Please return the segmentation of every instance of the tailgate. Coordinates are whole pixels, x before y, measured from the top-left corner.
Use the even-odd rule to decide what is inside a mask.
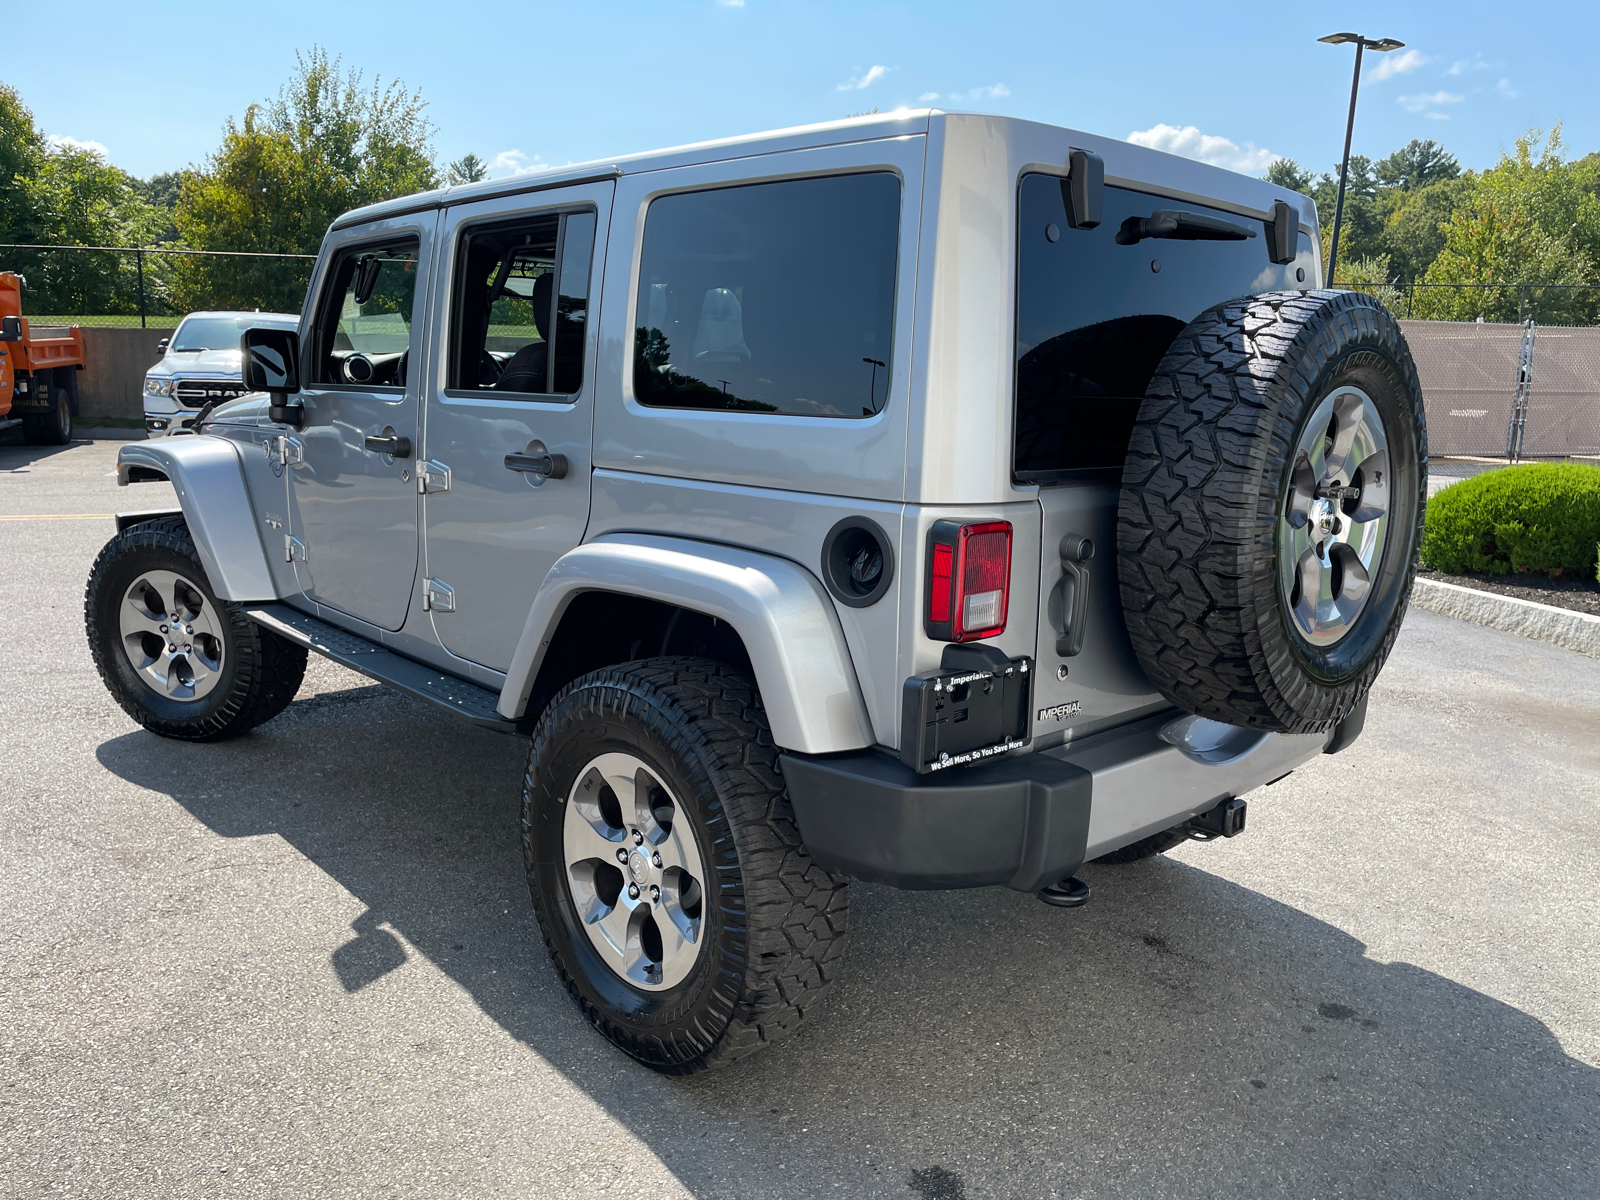
[[[1116,518],[1120,487],[1117,482],[1096,480],[1040,488],[1042,523],[1037,655],[1032,731],[1036,746],[1042,748],[1120,724],[1171,705],[1152,687],[1137,661],[1126,631],[1116,573]],[[1092,558],[1067,565],[1060,554],[1063,541],[1073,550],[1087,537],[1093,544]],[[1063,638],[1073,633],[1075,616],[1081,621],[1081,647],[1075,655],[1059,653]],[[1086,602],[1077,600],[1078,581],[1087,577]]]

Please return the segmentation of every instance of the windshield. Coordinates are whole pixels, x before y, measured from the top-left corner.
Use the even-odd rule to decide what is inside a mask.
[[[194,352],[208,350],[238,350],[243,329],[251,327],[294,328],[298,326],[284,324],[279,321],[261,318],[258,314],[248,314],[238,317],[191,317],[182,322],[169,347],[169,352]]]

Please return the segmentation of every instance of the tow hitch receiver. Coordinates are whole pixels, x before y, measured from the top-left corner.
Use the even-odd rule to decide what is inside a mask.
[[[1211,840],[1217,837],[1232,838],[1245,830],[1247,801],[1237,798],[1228,798],[1221,801],[1211,809],[1191,819],[1189,823],[1190,837],[1199,840]]]

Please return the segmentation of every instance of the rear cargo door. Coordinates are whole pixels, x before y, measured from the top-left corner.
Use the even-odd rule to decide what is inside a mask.
[[[1140,403],[1167,347],[1188,322],[1214,304],[1244,295],[1301,286],[1294,273],[1312,262],[1304,233],[1298,264],[1273,265],[1261,220],[1118,187],[1106,187],[1102,222],[1092,230],[1069,226],[1059,175],[1025,174],[1020,184],[1015,476],[1040,486],[1042,533],[1034,736],[1043,747],[1121,723],[1166,705],[1141,670],[1126,633],[1117,579],[1116,534],[1122,470]],[[1226,221],[1256,235],[1235,240],[1146,239],[1123,245],[1116,239],[1125,222],[1173,208]]]

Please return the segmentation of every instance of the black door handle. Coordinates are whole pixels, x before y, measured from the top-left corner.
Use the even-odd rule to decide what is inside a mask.
[[[407,458],[411,456],[412,446],[409,438],[399,435],[367,435],[364,440],[365,450],[395,458]]]
[[[524,453],[504,455],[505,468],[531,476],[530,482],[540,484],[548,479],[562,479],[568,474],[568,461],[564,455],[549,452],[541,441],[530,442]]]
[[[1075,656],[1081,652],[1085,640],[1090,592],[1091,573],[1088,564],[1094,553],[1094,544],[1089,538],[1069,534],[1062,539],[1060,550],[1063,578],[1060,585],[1066,590],[1062,598],[1064,625],[1056,641],[1057,654],[1061,657]]]

